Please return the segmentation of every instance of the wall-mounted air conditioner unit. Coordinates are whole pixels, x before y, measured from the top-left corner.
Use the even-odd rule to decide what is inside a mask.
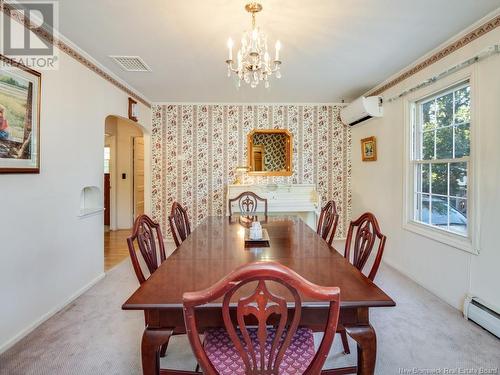
[[[340,114],[343,122],[351,126],[358,124],[374,117],[383,117],[382,97],[378,96],[372,96],[370,97],[361,97],[355,100],[347,106],[341,110]]]
[[[465,299],[464,306],[464,317],[469,320],[473,321],[499,338],[500,338],[500,314],[488,307],[477,298],[475,297],[469,296]]]

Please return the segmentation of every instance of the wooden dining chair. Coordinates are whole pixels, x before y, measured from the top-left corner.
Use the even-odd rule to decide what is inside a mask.
[[[336,287],[323,287],[313,284],[283,265],[273,262],[256,262],[241,266],[206,290],[183,294],[184,318],[186,329],[193,351],[204,374],[286,374],[290,373],[315,375],[320,373],[333,342],[339,317],[340,299],[340,290]],[[305,295],[315,300],[329,302],[329,312],[322,340],[316,353],[312,329],[299,327],[302,301],[300,295]],[[196,314],[202,307],[218,299],[222,299],[221,313],[224,327],[206,329],[203,344],[199,335]],[[279,290],[289,296],[288,300],[273,291]]]
[[[144,283],[146,279],[139,262],[136,250],[134,243],[137,243],[139,249],[150,274],[153,274],[162,262],[166,260],[166,255],[162,233],[159,224],[155,222],[149,217],[144,214],[137,217],[134,224],[132,234],[127,240],[129,252],[133,267],[140,284]]]
[[[175,201],[172,206],[170,215],[168,218],[171,230],[176,247],[179,247],[182,242],[189,236],[191,232],[189,220],[186,209],[182,205]]]
[[[142,270],[137,254],[136,248],[134,244],[136,243],[151,276],[156,271],[160,264],[166,260],[166,256],[163,237],[159,223],[154,222],[151,218],[144,214],[137,217],[134,224],[132,234],[127,240],[130,257],[137,277],[140,284],[144,283],[147,279]],[[185,334],[185,327],[176,327],[173,331],[173,335]],[[162,345],[160,356],[164,357],[168,346],[168,342]]]
[[[351,220],[346,240],[344,257],[362,272],[378,240],[377,252],[370,270],[367,276],[373,282],[379,268],[386,242],[386,236],[381,233],[380,228],[375,216],[371,213],[364,213],[354,221]],[[337,331],[340,333],[345,353],[349,355],[350,351],[345,328],[340,324]]]
[[[236,197],[232,199],[229,199],[229,216],[232,216],[233,210],[233,205],[236,201],[239,209],[239,213],[244,214],[254,214],[258,212],[263,212],[266,217],[268,213],[268,206],[267,199],[259,197],[258,195],[252,192],[247,191],[240,194]],[[262,211],[259,202],[261,202],[264,207],[264,211]]]
[[[386,236],[382,234],[376,217],[371,213],[363,213],[356,221],[351,221],[346,240],[344,256],[359,270],[362,272],[378,239],[377,252],[373,261],[370,271],[367,276],[373,282],[379,268],[386,242]]]
[[[339,215],[337,212],[335,201],[331,200],[326,203],[326,205],[321,209],[321,213],[318,222],[317,228],[317,232],[330,246],[334,239],[339,219]]]

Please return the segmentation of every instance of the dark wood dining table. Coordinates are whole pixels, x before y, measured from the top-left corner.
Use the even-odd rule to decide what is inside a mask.
[[[395,306],[395,302],[376,285],[355,268],[340,254],[299,218],[284,216],[269,217],[261,222],[268,233],[270,246],[259,248],[246,248],[244,240],[246,222],[240,217],[207,217],[160,267],[133,294],[123,305],[123,310],[141,310],[145,312],[146,325],[141,344],[143,373],[147,375],[159,374],[160,346],[169,340],[175,329],[184,326],[182,296],[184,292],[202,290],[212,285],[240,265],[256,261],[275,261],[287,266],[313,283],[324,286],[339,286],[341,295],[341,308],[339,321],[357,344],[357,366],[339,369],[330,373],[343,373],[374,374],[376,358],[376,332],[370,324],[369,313],[370,308]],[[321,331],[325,324],[328,305],[304,298],[302,307],[301,324]],[[223,326],[219,306],[209,305],[198,313],[200,330],[211,327]]]

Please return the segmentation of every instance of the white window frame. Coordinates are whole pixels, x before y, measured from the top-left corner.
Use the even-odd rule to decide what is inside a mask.
[[[408,96],[404,103],[405,130],[404,135],[404,166],[405,170],[404,177],[403,228],[409,231],[473,254],[479,254],[479,225],[477,207],[479,186],[476,176],[478,141],[477,133],[478,121],[478,104],[476,92],[475,67],[473,66],[443,79]],[[470,133],[470,152],[467,175],[468,180],[467,193],[467,202],[468,236],[420,222],[414,219],[416,182],[415,177],[415,163],[413,162],[414,142],[415,111],[418,103],[433,96],[438,95],[467,82],[470,86],[471,106]]]

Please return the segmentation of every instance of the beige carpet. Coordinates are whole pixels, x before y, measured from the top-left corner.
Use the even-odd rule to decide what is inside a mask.
[[[138,286],[131,264],[127,260],[107,273],[107,277],[65,309],[49,320],[0,357],[0,374],[18,375],[41,374],[141,374],[140,353],[140,340],[144,325],[142,312],[121,311],[121,305]],[[500,340],[474,324],[463,319],[460,312],[446,304],[430,293],[388,266],[381,266],[376,283],[399,304],[396,308],[373,308],[372,321],[378,336],[378,355],[376,373],[383,375],[409,373],[413,374],[434,373],[424,371],[434,369],[450,369],[456,373],[461,369],[487,369],[497,369],[496,375],[500,366]],[[195,365],[186,339],[181,337],[175,339],[169,349],[168,362],[178,368],[189,369]],[[330,360],[336,367],[355,362],[355,345],[351,343],[353,353],[348,357],[341,353],[340,341],[337,336]]]

